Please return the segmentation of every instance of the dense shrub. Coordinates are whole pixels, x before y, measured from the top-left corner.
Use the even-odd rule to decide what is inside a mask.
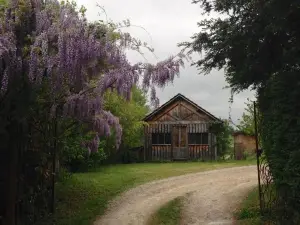
[[[222,122],[224,123],[216,123],[211,125],[209,129],[216,137],[216,140],[217,154],[219,158],[225,159],[225,157],[231,157],[233,154],[233,140],[232,136],[233,128],[230,126],[228,121],[226,120]]]
[[[298,73],[280,73],[273,76],[268,82],[266,86],[259,91],[259,105],[261,113],[261,136],[266,156],[274,178],[274,182],[279,196],[279,202],[278,207],[281,224],[300,224],[300,215],[299,211],[300,205],[300,137],[299,139],[300,129],[299,123],[300,121],[300,79]]]
[[[115,115],[118,116],[123,129],[122,136],[122,141],[119,149],[116,148],[115,141],[115,130],[112,129],[109,137],[102,137],[97,152],[87,152],[85,147],[82,146],[82,143],[91,141],[93,137],[93,133],[86,134],[85,125],[79,124],[69,131],[64,132],[66,137],[63,144],[62,159],[61,157],[62,164],[72,172],[81,171],[85,171],[91,168],[110,163],[134,163],[142,161],[141,152],[139,147],[143,145],[143,127],[144,123],[142,121],[143,118],[149,110],[145,93],[139,87],[133,87],[131,94],[131,99],[129,101],[118,95],[116,92],[112,91],[107,92],[104,99],[104,103],[105,109],[111,112]]]
[[[81,135],[83,134],[79,132],[78,133],[73,131],[72,135],[67,137],[65,140],[63,149],[62,150],[60,159],[62,166],[66,168],[72,172],[76,172],[80,171],[80,172],[88,170],[89,168],[93,168],[102,165],[107,156],[104,151],[105,140],[99,143],[98,151],[94,152],[88,152],[85,146],[82,146],[82,143],[92,139],[92,134]]]

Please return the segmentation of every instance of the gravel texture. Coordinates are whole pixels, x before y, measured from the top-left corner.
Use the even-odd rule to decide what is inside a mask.
[[[184,202],[184,209],[182,213],[182,225],[224,225],[233,223],[232,214],[249,189],[257,184],[257,172],[255,166],[247,166],[245,167],[239,167],[223,169],[178,176],[152,182],[134,188],[122,194],[111,202],[105,215],[95,221],[93,225],[144,225],[152,214],[164,204],[177,197],[186,195]]]

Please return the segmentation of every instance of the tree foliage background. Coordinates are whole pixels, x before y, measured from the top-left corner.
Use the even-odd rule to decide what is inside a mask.
[[[113,130],[109,137],[100,137],[101,140],[99,146],[98,151],[94,152],[88,153],[85,147],[82,147],[82,143],[87,139],[92,139],[91,132],[83,136],[82,126],[76,129],[72,129],[67,136],[61,156],[61,161],[62,165],[74,172],[79,171],[83,171],[100,166],[107,163],[125,162],[136,162],[140,160],[136,154],[137,153],[130,150],[133,148],[143,146],[143,128],[144,122],[141,121],[149,111],[149,107],[147,104],[147,100],[146,93],[138,87],[133,87],[130,101],[120,96],[114,91],[109,91],[105,94],[104,108],[109,111],[119,118],[122,129],[122,139],[119,148],[115,145],[115,131]],[[127,158],[124,158],[125,154]]]
[[[225,157],[233,157],[233,137],[232,135],[234,130],[232,126],[230,124],[228,120],[223,120],[223,122],[221,123],[216,123],[211,125],[209,129],[210,132],[215,134],[216,136],[216,140],[217,154],[220,159],[225,159]]]
[[[299,210],[300,205],[299,152],[299,130],[298,121],[300,116],[298,108],[299,100],[300,66],[299,54],[300,46],[300,2],[296,0],[283,1],[279,0],[268,0],[264,1],[250,0],[245,1],[225,0],[194,0],[193,3],[200,5],[204,13],[209,14],[213,12],[219,15],[199,22],[198,24],[201,31],[192,37],[192,41],[180,44],[190,49],[190,51],[203,52],[203,57],[195,63],[201,72],[208,73],[214,68],[219,69],[224,68],[226,79],[234,93],[250,88],[256,90],[260,115],[260,129],[262,142],[279,197],[279,202],[277,216],[280,224],[300,224],[300,217]]]
[[[245,112],[244,111],[240,120],[239,118],[239,123],[237,126],[238,130],[243,132],[246,134],[251,135],[255,135],[255,129],[254,112],[254,103],[252,102],[248,99],[246,103]]]
[[[141,146],[143,143],[143,127],[144,123],[142,121],[146,114],[149,113],[149,108],[147,105],[147,99],[145,93],[141,90],[136,87],[132,89],[131,100],[129,101],[119,96],[114,92],[110,92],[106,93],[105,100],[105,108],[110,111],[120,119],[120,123],[123,129],[122,144],[121,142],[122,148],[135,147]]]

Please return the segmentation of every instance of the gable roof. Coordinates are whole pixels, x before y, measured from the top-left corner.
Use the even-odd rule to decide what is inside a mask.
[[[223,121],[210,113],[192,101],[183,95],[179,93],[180,94],[178,94],[162,105],[146,116],[143,120],[146,121],[150,120],[152,118],[156,115],[161,111],[176,101],[181,100],[183,100],[194,106],[197,110],[203,113],[208,116],[215,121],[223,122]]]

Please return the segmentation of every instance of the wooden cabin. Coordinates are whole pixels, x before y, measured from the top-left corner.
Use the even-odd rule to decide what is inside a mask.
[[[234,141],[234,157],[236,160],[240,160],[245,158],[245,154],[246,155],[250,156],[255,154],[256,152],[256,140],[254,135],[249,135],[241,131],[238,131],[233,133]]]
[[[145,128],[145,133],[144,160],[148,161],[155,160],[213,160],[217,158],[216,137],[214,134],[209,132],[209,128],[212,123],[222,123],[222,121],[193,102],[181,94],[177,94],[177,95],[145,117],[144,120],[148,124]]]

